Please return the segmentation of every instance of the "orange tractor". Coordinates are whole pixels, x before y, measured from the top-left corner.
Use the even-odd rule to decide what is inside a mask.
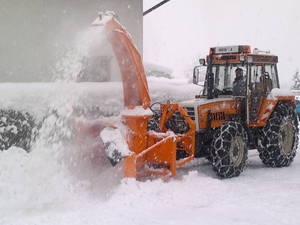
[[[206,60],[200,59],[200,65],[194,69],[193,80],[196,85],[199,80],[199,66],[207,66],[203,91],[202,95],[197,95],[194,99],[176,104],[160,104],[159,111],[152,109],[147,82],[141,58],[129,35],[126,31],[111,14],[102,14],[93,26],[103,26],[117,58],[122,78],[125,110],[121,114],[121,123],[105,128],[101,133],[107,155],[114,165],[123,159],[124,176],[138,178],[148,175],[167,176],[175,176],[178,168],[199,157],[207,157],[217,175],[223,178],[238,176],[243,170],[246,163],[248,149],[258,149],[262,162],[268,166],[275,167],[289,166],[295,157],[298,141],[298,121],[295,112],[295,101],[294,96],[280,94],[277,69],[276,65],[278,61],[277,56],[252,52],[249,46],[242,45],[211,48]],[[241,79],[244,83],[242,90],[239,94],[234,93],[235,74],[238,69],[242,74]],[[124,140],[125,145],[117,145],[118,139],[112,139],[114,131],[120,131]],[[121,148],[127,148],[126,154]]]

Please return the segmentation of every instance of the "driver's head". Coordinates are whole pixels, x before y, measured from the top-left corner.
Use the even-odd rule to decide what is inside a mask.
[[[243,70],[242,69],[238,67],[235,71],[236,75],[236,77],[242,77],[243,75]]]

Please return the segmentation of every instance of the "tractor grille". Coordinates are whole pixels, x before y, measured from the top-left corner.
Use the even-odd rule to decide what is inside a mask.
[[[211,115],[211,119],[214,120],[225,120],[225,113],[223,112],[218,112],[216,113],[212,113]]]
[[[184,107],[184,109],[185,109],[187,113],[193,121],[194,119],[195,121],[195,111],[194,107]]]

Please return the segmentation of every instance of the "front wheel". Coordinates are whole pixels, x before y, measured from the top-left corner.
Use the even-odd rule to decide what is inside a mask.
[[[266,125],[262,129],[262,133],[259,139],[258,146],[259,156],[264,164],[271,167],[282,167],[289,166],[295,157],[298,143],[298,119],[296,114],[292,107],[288,104],[279,104],[275,109]]]
[[[224,124],[216,131],[212,143],[211,154],[212,164],[213,168],[217,175],[223,178],[229,178],[239,176],[245,167],[248,153],[247,148],[247,140],[248,140],[246,131],[240,123],[233,121]]]

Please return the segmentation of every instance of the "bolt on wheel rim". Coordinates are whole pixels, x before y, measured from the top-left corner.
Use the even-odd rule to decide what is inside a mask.
[[[238,167],[241,163],[243,159],[244,153],[245,144],[242,137],[238,136],[233,138],[230,149],[230,160],[231,164],[235,167]]]

